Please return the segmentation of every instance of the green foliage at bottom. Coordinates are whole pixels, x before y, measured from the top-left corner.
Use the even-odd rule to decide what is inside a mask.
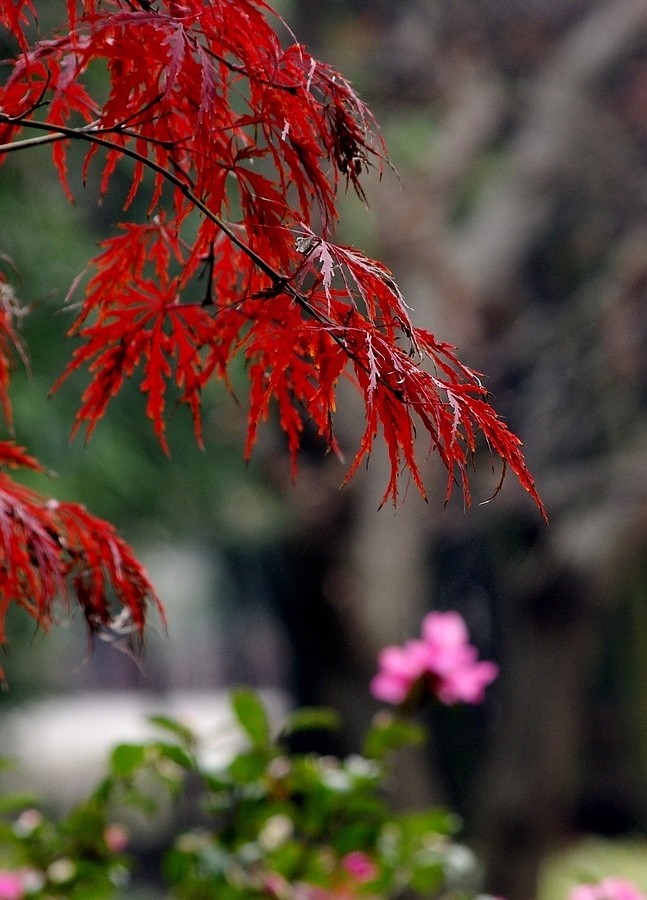
[[[199,739],[184,725],[161,716],[152,720],[164,737],[141,745],[123,744],[113,749],[107,776],[87,801],[58,822],[49,821],[33,807],[31,798],[6,798],[0,810],[0,897],[71,898],[101,900],[119,895],[136,861],[126,854],[127,832],[122,823],[135,811],[153,817],[161,805],[189,809],[196,825],[176,836],[164,858],[164,876],[171,896],[180,900],[257,900],[274,897],[292,900],[337,900],[356,897],[387,898],[413,891],[425,896],[456,895],[472,871],[473,856],[452,841],[458,825],[455,815],[439,809],[395,814],[388,806],[384,786],[394,748],[420,740],[418,729],[390,715],[380,714],[366,740],[365,753],[344,758],[288,752],[283,738],[301,729],[334,726],[337,718],[327,710],[300,710],[290,716],[277,737],[261,700],[246,688],[232,693],[232,710],[248,745],[217,771],[202,762]],[[463,860],[461,877],[457,877],[456,858]]]

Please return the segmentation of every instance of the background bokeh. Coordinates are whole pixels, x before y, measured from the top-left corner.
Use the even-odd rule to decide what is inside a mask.
[[[643,843],[647,820],[647,7],[642,0],[290,0],[279,7],[297,36],[350,77],[383,126],[394,169],[368,179],[369,210],[353,197],[343,199],[341,242],[355,243],[389,264],[414,311],[415,321],[460,346],[460,359],[484,373],[494,406],[525,442],[528,462],[550,516],[550,529],[511,476],[488,504],[499,478],[486,452],[476,462],[471,510],[456,497],[443,509],[444,475],[432,458],[428,463],[429,505],[409,491],[401,510],[377,509],[386,481],[386,463],[377,450],[368,468],[340,491],[345,469],[310,439],[293,485],[281,438],[269,425],[248,468],[241,462],[246,410],[216,385],[207,399],[206,453],[197,450],[184,409],[170,416],[171,461],[157,447],[136,385],[119,397],[87,446],[68,435],[85,379],[77,376],[46,398],[71,349],[63,337],[74,315],[63,303],[69,285],[120,214],[118,182],[101,207],[96,205],[96,185],[73,183],[78,205],[67,205],[44,150],[11,156],[0,170],[0,249],[12,259],[18,295],[32,307],[22,327],[31,355],[30,372],[18,364],[13,385],[17,439],[58,475],[41,490],[85,502],[93,512],[113,520],[146,560],[169,610],[169,635],[154,622],[142,664],[102,644],[90,655],[81,622],[72,617],[50,635],[33,634],[32,624],[16,613],[10,624],[10,652],[3,661],[11,689],[0,701],[7,714],[24,703],[69,693],[100,703],[118,692],[139,692],[160,702],[173,691],[214,692],[241,681],[279,689],[294,702],[335,704],[348,722],[340,747],[352,749],[376,708],[367,691],[378,647],[413,636],[428,608],[458,608],[483,656],[496,659],[502,671],[483,708],[438,710],[429,715],[430,747],[404,763],[394,788],[398,803],[449,802],[462,813],[468,838],[485,861],[485,889],[515,900],[534,896],[540,869],[544,892],[560,897],[560,874],[540,868],[550,853],[569,851],[567,864],[585,879],[621,863],[647,873]],[[361,430],[361,408],[350,393],[337,416],[340,440],[349,459]],[[44,33],[57,20],[58,0],[37,3]],[[244,398],[244,371],[233,379]]]

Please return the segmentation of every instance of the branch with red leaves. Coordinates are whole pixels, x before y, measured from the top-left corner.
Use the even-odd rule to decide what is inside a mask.
[[[61,597],[68,605],[72,595],[81,606],[91,635],[102,632],[107,637],[119,623],[119,637],[125,636],[131,644],[141,638],[150,601],[154,602],[163,618],[163,611],[152,584],[130,548],[116,533],[110,524],[91,515],[81,505],[44,499],[34,492],[18,484],[7,475],[5,469],[25,467],[42,472],[41,466],[21,448],[10,442],[0,442],[0,644],[5,642],[4,622],[9,605],[14,602],[31,614],[40,626],[47,628],[55,621],[54,601]],[[115,612],[113,598],[121,611]]]
[[[311,57],[263,0],[163,0],[137,3],[130,0],[67,0],[67,19],[56,34],[31,46],[27,35],[36,13],[30,0],[9,0],[0,7],[0,22],[17,40],[11,74],[0,90],[0,157],[41,144],[51,144],[53,162],[69,198],[67,150],[73,140],[88,144],[82,177],[93,164],[101,166],[101,194],[108,190],[117,165],[130,168],[131,186],[123,210],[143,191],[149,200],[146,222],[124,222],[91,263],[81,311],[70,333],[82,340],[62,378],[84,365],[91,374],[74,429],[84,424],[89,435],[124,382],[140,368],[148,415],[165,452],[165,405],[169,383],[174,383],[192,414],[197,440],[201,442],[201,393],[210,378],[225,379],[234,356],[246,357],[250,383],[249,429],[245,454],[251,453],[259,426],[276,403],[295,467],[305,421],[309,419],[334,450],[333,420],[338,379],[350,376],[364,397],[367,425],[348,477],[367,456],[380,432],[388,448],[392,471],[383,499],[397,501],[399,479],[405,469],[425,494],[415,448],[416,429],[422,428],[448,471],[447,497],[457,481],[469,502],[467,471],[479,431],[545,513],[522,454],[520,442],[490,406],[478,376],[459,362],[453,348],[413,325],[406,304],[389,270],[355,249],[334,244],[338,189],[350,186],[362,197],[361,177],[370,165],[382,166],[386,151],[371,114],[342,75]],[[87,76],[98,66],[108,73],[107,97],[100,101],[89,92]],[[0,394],[8,412],[5,348],[0,344]],[[280,40],[276,28],[284,29],[287,45]]]

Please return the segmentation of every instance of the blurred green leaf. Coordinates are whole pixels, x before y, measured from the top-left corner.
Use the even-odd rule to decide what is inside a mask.
[[[425,732],[421,727],[409,721],[382,712],[375,717],[373,724],[365,739],[364,750],[364,755],[373,759],[381,759],[388,753],[405,747],[419,745],[425,741]]]
[[[202,776],[205,785],[209,791],[218,794],[223,792],[229,790],[231,786],[231,782],[227,779],[217,774],[213,775],[213,774],[202,772]]]
[[[35,806],[39,802],[36,794],[29,792],[16,792],[4,796],[0,796],[0,815],[13,814],[21,810]]]
[[[154,746],[162,758],[169,760],[184,769],[190,770],[194,768],[194,762],[192,757],[187,753],[185,749],[175,744],[159,743],[158,741]]]
[[[442,887],[444,879],[443,869],[440,863],[417,867],[413,870],[409,884],[410,888],[419,893],[427,896],[436,892]]]
[[[148,717],[148,721],[159,728],[169,731],[180,739],[184,747],[190,749],[196,745],[196,736],[190,729],[172,718],[162,715],[154,715]]]
[[[294,840],[290,840],[277,849],[271,852],[269,857],[273,871],[277,871],[289,880],[296,878],[300,871],[304,854],[304,849],[301,843]]]
[[[363,821],[355,821],[340,829],[334,838],[333,845],[336,851],[342,856],[357,849],[370,850],[374,845],[380,830],[381,822],[373,820],[370,817]]]
[[[112,773],[118,777],[127,777],[132,776],[137,769],[141,767],[144,761],[145,753],[145,747],[141,745],[127,744],[121,744],[114,748],[111,757],[110,764]]]
[[[267,714],[261,700],[255,692],[247,688],[237,688],[232,693],[231,698],[232,708],[239,723],[249,738],[253,746],[258,749],[268,747],[270,740],[270,728]]]
[[[265,771],[268,763],[271,758],[267,751],[255,750],[248,753],[239,754],[232,762],[229,767],[229,772],[233,780],[239,784],[250,784],[261,778]]]
[[[193,863],[191,858],[188,853],[175,849],[171,849],[166,855],[164,861],[164,873],[166,878],[171,885],[182,882],[187,880],[191,873]]]
[[[333,709],[321,707],[303,707],[292,712],[287,719],[282,729],[282,735],[287,736],[301,731],[318,729],[327,730],[338,730],[341,726],[341,719],[338,713]]]
[[[407,838],[412,839],[418,839],[431,835],[451,836],[459,831],[461,824],[460,817],[454,813],[441,808],[436,808],[417,812],[403,813],[396,818]]]

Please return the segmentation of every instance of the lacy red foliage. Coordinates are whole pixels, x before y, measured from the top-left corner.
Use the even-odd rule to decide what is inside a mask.
[[[111,629],[116,619],[113,601],[121,608],[120,621],[121,633],[129,632],[134,639],[142,634],[148,607],[152,599],[163,616],[161,605],[144,569],[110,524],[91,515],[80,505],[44,499],[34,492],[16,483],[4,471],[0,471],[0,642],[5,642],[4,621],[9,606],[13,601],[29,612],[41,626],[48,627],[54,619],[54,601],[61,596],[67,603],[73,595],[81,606],[91,633]],[[0,442],[0,467],[24,467],[41,471],[40,465],[21,448],[10,442]]]
[[[123,224],[92,262],[81,311],[72,331],[81,341],[66,372],[87,365],[91,378],[76,421],[90,433],[123,383],[140,367],[148,413],[163,448],[165,400],[170,381],[191,410],[197,437],[201,441],[201,393],[209,378],[225,378],[233,356],[246,356],[250,382],[249,429],[246,452],[251,452],[259,425],[275,402],[295,465],[306,418],[335,449],[332,418],[339,378],[346,373],[355,381],[366,403],[366,429],[350,473],[367,457],[379,432],[387,444],[392,472],[383,498],[396,501],[403,468],[425,494],[416,455],[416,431],[421,425],[448,471],[447,497],[458,480],[469,501],[467,473],[479,431],[545,513],[516,438],[492,409],[478,376],[459,362],[453,348],[413,325],[406,304],[389,270],[355,249],[334,244],[337,189],[350,186],[362,197],[361,177],[369,165],[381,166],[385,151],[371,114],[342,75],[312,58],[262,0],[83,0],[67,0],[68,19],[57,34],[30,47],[27,35],[35,11],[29,0],[8,0],[0,6],[0,21],[18,40],[11,76],[0,89],[0,155],[38,143],[51,142],[54,163],[68,196],[67,153],[71,140],[88,143],[84,175],[90,165],[101,165],[101,193],[107,191],[117,164],[130,165],[131,186],[125,209],[140,191],[148,193],[149,221]],[[90,94],[88,73],[108,71],[108,94],[101,99]],[[6,380],[0,360],[0,394],[6,398]],[[78,598],[86,608],[90,602],[82,590]]]

